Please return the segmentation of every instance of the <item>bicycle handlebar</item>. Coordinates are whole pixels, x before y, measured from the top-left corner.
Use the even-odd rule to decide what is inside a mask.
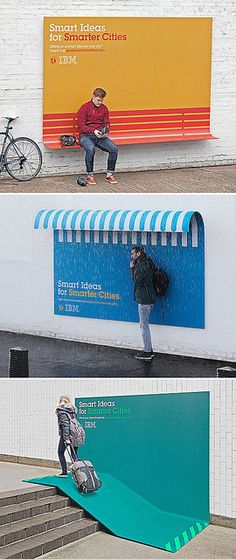
[[[6,117],[8,116],[2,117],[5,118],[10,121],[17,120],[15,119],[19,118],[18,114],[17,116],[13,117],[14,116],[10,117]]]

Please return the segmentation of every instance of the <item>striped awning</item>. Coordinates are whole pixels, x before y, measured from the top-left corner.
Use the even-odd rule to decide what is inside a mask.
[[[196,224],[197,216],[201,217],[197,211],[193,210],[184,211],[180,210],[176,211],[170,210],[116,210],[102,209],[98,210],[80,209],[73,209],[69,210],[61,209],[42,209],[36,215],[34,223],[34,229],[72,230],[89,231],[107,231],[166,232],[189,233],[191,225]]]

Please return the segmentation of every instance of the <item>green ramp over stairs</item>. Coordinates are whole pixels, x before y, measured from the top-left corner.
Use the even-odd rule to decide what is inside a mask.
[[[115,535],[141,543],[173,552],[177,551],[209,524],[209,392],[161,394],[139,396],[121,396],[86,398],[77,398],[78,418],[86,430],[86,443],[80,450],[81,459],[91,459],[103,483],[102,488],[96,493],[89,495],[80,495],[70,475],[66,478],[48,477],[27,480],[34,483],[55,486],[82,507]]]
[[[185,516],[172,514],[161,510],[156,507],[113,477],[108,474],[98,474],[103,483],[102,488],[96,493],[85,495],[81,495],[77,489],[70,474],[65,478],[59,478],[52,476],[27,480],[33,483],[47,485],[56,487],[99,521],[114,534],[120,537],[155,547],[172,551],[176,551],[189,541],[207,525],[204,521],[198,521],[193,518]]]

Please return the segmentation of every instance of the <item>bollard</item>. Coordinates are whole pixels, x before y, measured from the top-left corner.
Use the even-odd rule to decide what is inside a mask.
[[[10,348],[9,351],[9,361],[8,376],[11,378],[25,378],[29,377],[29,368],[28,355],[28,351],[29,350],[18,347],[16,348]]]
[[[230,366],[227,366],[223,367],[217,368],[217,377],[220,378],[236,378],[236,368],[228,367]]]

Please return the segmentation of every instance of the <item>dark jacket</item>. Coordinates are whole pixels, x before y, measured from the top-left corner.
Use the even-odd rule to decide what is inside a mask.
[[[78,112],[78,125],[80,137],[82,135],[90,135],[94,133],[94,130],[104,128],[102,127],[106,126],[110,127],[109,114],[108,108],[103,104],[98,107],[94,104],[92,100],[81,106]]]
[[[70,439],[70,417],[74,418],[77,412],[77,408],[75,407],[71,404],[66,404],[68,405],[61,405],[56,408],[56,412],[58,420],[59,434],[63,439],[65,443],[65,441]]]
[[[134,268],[131,271],[132,278],[134,282],[134,299],[137,303],[145,305],[151,305],[156,302],[157,296],[153,283],[154,275],[154,264],[150,258],[145,254],[142,254],[136,259]]]

